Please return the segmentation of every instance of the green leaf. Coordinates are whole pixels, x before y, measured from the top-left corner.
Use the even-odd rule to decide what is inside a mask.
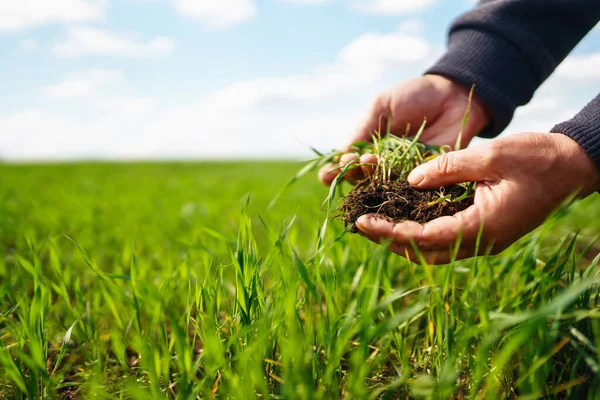
[[[294,261],[297,267],[302,278],[305,282],[310,292],[315,299],[318,299],[317,291],[314,284],[310,278],[307,268],[298,255],[295,249],[293,247],[291,248],[293,255]]]

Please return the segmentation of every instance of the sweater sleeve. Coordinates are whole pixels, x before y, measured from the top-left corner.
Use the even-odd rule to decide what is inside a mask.
[[[576,141],[594,161],[597,167],[600,169],[600,94],[594,99],[576,115],[573,119],[559,124],[554,127],[551,132],[564,134]]]
[[[450,27],[448,50],[436,64],[425,73],[442,75],[468,86],[475,84],[475,91],[489,107],[494,121],[479,134],[484,137],[494,137],[504,130],[512,119],[516,108],[529,102],[537,89],[550,75],[558,65],[600,19],[600,6],[597,0],[481,0],[476,8],[456,19]]]

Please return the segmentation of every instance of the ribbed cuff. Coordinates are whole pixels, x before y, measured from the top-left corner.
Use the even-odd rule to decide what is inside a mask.
[[[592,158],[597,167],[600,171],[600,94],[587,105],[571,120],[556,125],[551,131],[553,133],[562,133],[576,141],[586,152]]]
[[[538,84],[537,80],[529,63],[519,50],[510,42],[500,36],[477,30],[461,29],[450,33],[448,52],[431,68],[425,73],[445,76],[470,88],[475,83],[475,92],[485,103],[489,108],[493,117],[492,123],[481,132],[480,136],[489,138],[496,136],[504,130],[511,121],[517,107],[530,101]]]

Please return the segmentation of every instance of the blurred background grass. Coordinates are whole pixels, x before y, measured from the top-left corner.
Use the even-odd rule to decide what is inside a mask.
[[[0,364],[2,397],[78,398],[93,394],[108,398],[211,397],[251,398],[258,395],[291,398],[437,397],[506,398],[594,394],[598,383],[598,290],[596,284],[600,211],[597,194],[569,208],[502,254],[433,268],[410,263],[353,234],[333,241],[344,230],[340,221],[331,222],[325,250],[316,251],[318,234],[326,214],[321,204],[328,191],[312,177],[305,177],[282,196],[270,211],[267,204],[302,165],[288,162],[213,162],[209,163],[79,163],[56,165],[0,165]]]

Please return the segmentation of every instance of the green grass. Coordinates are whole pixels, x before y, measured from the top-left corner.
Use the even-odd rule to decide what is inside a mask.
[[[298,182],[269,210],[268,203],[300,166],[287,163],[207,163],[203,164],[91,164],[19,166],[0,165],[0,398],[217,398],[355,399],[384,398],[598,398],[600,394],[599,245],[600,211],[598,195],[565,210],[504,253],[436,267],[410,262],[355,235],[340,236],[344,229],[339,221],[330,222],[324,235],[321,230],[326,213],[321,205],[328,192],[309,176]]]

